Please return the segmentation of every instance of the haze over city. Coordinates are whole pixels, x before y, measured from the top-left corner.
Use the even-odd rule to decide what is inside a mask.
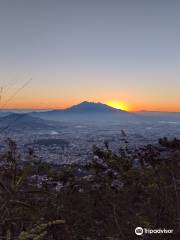
[[[151,238],[180,240],[180,63],[180,1],[175,0],[0,0],[0,149],[0,240],[118,240],[153,239]]]
[[[100,0],[62,0],[58,1],[36,0],[27,1],[21,0],[12,1],[0,1],[0,20],[1,38],[0,49],[1,53],[0,60],[1,67],[0,80],[0,85],[2,89],[1,108],[35,108],[39,109],[54,108],[65,108],[83,101],[100,102],[125,110],[132,111],[146,110],[151,111],[180,111],[180,76],[179,72],[180,64],[180,30],[179,26],[180,18],[179,11],[180,1],[160,0],[145,1],[139,0],[116,1]],[[32,79],[11,101],[7,101],[28,79]]]

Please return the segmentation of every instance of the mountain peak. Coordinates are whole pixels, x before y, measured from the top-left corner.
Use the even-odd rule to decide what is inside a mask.
[[[57,110],[53,110],[45,112],[35,113],[35,116],[38,116],[45,119],[52,120],[58,120],[70,122],[112,122],[113,120],[117,122],[117,121],[125,119],[123,120],[128,121],[126,120],[130,118],[135,117],[135,115],[126,111],[120,110],[121,109],[116,109],[105,104],[98,102],[94,102],[84,101],[78,104],[62,110],[63,109]]]
[[[68,108],[64,110],[65,112],[80,113],[113,113],[118,112],[116,113],[124,112],[126,112],[125,111],[118,109],[116,109],[105,104],[98,102],[97,103],[95,102],[84,101],[78,104]]]

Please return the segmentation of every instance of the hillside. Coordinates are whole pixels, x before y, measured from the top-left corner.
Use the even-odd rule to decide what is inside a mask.
[[[84,101],[84,102],[62,110],[62,109],[48,111],[40,112],[34,112],[30,115],[35,116],[36,116],[40,118],[51,120],[55,120],[73,122],[73,121],[78,122],[99,122],[99,121],[103,122],[116,121],[123,120],[127,121],[128,119],[132,119],[137,117],[136,114],[130,113],[129,112],[118,109],[116,109],[105,104],[100,103],[96,103]]]
[[[0,128],[6,129],[7,128],[22,129],[26,128],[40,129],[49,127],[49,123],[44,120],[36,117],[30,116],[30,115],[26,113],[22,114],[18,113],[12,113],[7,116],[3,117],[0,118]]]

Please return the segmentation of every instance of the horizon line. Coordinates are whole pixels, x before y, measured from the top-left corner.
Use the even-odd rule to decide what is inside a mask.
[[[135,112],[146,113],[150,112],[153,113],[180,113],[180,111],[176,111],[166,110],[167,111],[161,110],[146,110],[148,109],[142,110],[144,109],[136,110],[125,110],[111,106],[106,103],[105,103],[98,101],[99,102],[92,101],[88,101],[86,100],[81,102],[73,104],[67,107],[42,107],[44,108],[36,107],[0,107],[0,111],[16,111],[14,110],[21,111],[21,110],[23,111],[40,110],[44,111],[59,110],[64,110],[80,104],[83,103],[87,102],[88,103],[102,104],[112,108],[117,109],[128,112],[137,113]]]

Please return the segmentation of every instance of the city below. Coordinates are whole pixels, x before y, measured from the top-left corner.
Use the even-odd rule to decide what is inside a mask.
[[[35,111],[26,113],[14,111],[14,112],[1,110],[0,115],[0,130],[1,128],[0,142],[1,152],[5,147],[5,141],[8,137],[15,141],[23,158],[25,159],[28,149],[32,148],[38,158],[44,161],[58,165],[76,163],[85,164],[93,159],[93,146],[104,148],[107,143],[110,150],[118,153],[120,148],[126,148],[135,149],[141,146],[151,144],[157,144],[159,138],[166,137],[170,139],[175,138],[180,138],[180,113],[141,112],[137,113],[131,113],[113,108],[101,103],[83,102],[66,110]]]

